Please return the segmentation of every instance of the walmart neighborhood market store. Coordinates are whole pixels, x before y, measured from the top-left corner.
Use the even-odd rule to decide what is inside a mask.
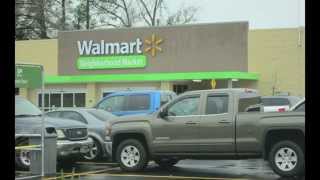
[[[45,81],[46,85],[45,106],[48,110],[52,107],[70,107],[74,106],[81,107],[94,105],[100,98],[114,91],[130,89],[155,89],[172,90],[179,93],[189,90],[235,87],[257,88],[260,75],[257,71],[248,71],[248,22],[234,22],[232,23],[220,23],[162,27],[110,29],[85,31],[59,32],[58,39],[56,45],[39,47],[16,43],[16,62],[40,63],[44,65],[46,76]],[[19,93],[32,101],[40,106],[40,90],[19,89]],[[36,52],[44,55],[34,58]],[[39,52],[43,50],[47,52]]]

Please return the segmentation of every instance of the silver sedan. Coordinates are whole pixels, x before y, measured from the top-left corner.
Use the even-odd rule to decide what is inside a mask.
[[[110,113],[103,110],[96,109],[90,108],[62,108],[64,109],[59,109],[52,111],[46,113],[47,116],[75,120],[83,123],[87,125],[89,138],[92,138],[93,142],[93,146],[89,152],[83,156],[84,159],[89,160],[97,160],[101,158],[111,158],[110,153],[104,144],[104,142],[106,135],[106,131],[109,126],[108,121],[116,117]]]

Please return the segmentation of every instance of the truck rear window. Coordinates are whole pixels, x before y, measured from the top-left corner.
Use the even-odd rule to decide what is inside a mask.
[[[260,110],[260,108],[256,108],[260,106],[261,102],[261,98],[259,97],[249,97],[247,98],[240,98],[239,101],[238,112],[259,112]]]
[[[131,95],[129,96],[128,97],[128,102],[126,110],[131,111],[147,110],[150,109],[150,96],[148,95]]]

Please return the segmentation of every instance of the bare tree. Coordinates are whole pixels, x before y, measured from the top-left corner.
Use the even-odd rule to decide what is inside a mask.
[[[17,38],[27,39],[30,38],[37,36],[40,38],[48,38],[47,32],[46,17],[45,8],[46,10],[46,4],[45,0],[24,0],[26,1],[20,0],[22,1],[16,1],[16,9],[15,13],[16,25],[16,34],[18,34]]]
[[[170,25],[177,24],[185,24],[191,22],[195,20],[195,15],[198,9],[194,7],[183,7],[177,10],[178,11],[173,13],[168,13],[166,5],[164,0],[138,0],[134,1],[122,0],[101,0],[99,1],[94,1],[93,5],[99,13],[100,17],[106,15],[106,17],[102,19],[107,21],[100,24],[100,26],[126,27],[132,27],[136,25],[136,23],[144,24],[148,26]]]
[[[40,38],[42,39],[46,39],[48,38],[47,31],[46,21],[45,6],[45,0],[40,0],[38,1],[39,5],[38,3],[39,11],[37,13],[37,19],[40,26]]]
[[[188,8],[184,8],[180,9],[175,13],[171,15],[167,18],[166,23],[167,25],[182,24],[186,24],[196,20],[195,17],[195,15],[198,10],[198,8],[194,7],[186,7]]]
[[[168,9],[164,0],[155,0],[151,1],[143,0],[139,0],[140,4],[140,15],[141,17],[148,26],[170,25],[180,24],[184,24],[189,23],[196,20],[195,18],[196,12],[197,14],[198,9],[197,7],[189,6],[190,7],[179,6],[182,7],[175,12],[173,13],[168,12]]]
[[[65,0],[62,0],[61,3],[62,18],[61,19],[61,29],[64,30],[65,30],[66,26],[65,28],[66,24],[66,11],[65,4]]]
[[[16,24],[16,39],[32,39],[56,37],[58,30],[75,29],[79,30],[84,29],[94,29],[102,27],[131,27],[139,25],[153,26],[181,24],[189,23],[195,20],[195,16],[197,12],[197,8],[191,7],[182,7],[174,12],[169,12],[166,6],[166,0],[82,0],[15,0],[16,4],[15,14]]]
[[[104,17],[101,26],[107,25],[105,26],[122,27],[132,27],[134,23],[138,16],[136,13],[136,8],[135,8],[132,0],[129,1],[125,0],[101,0],[99,1],[95,1],[94,0],[93,5],[96,9],[98,11],[98,15]]]
[[[139,0],[139,1],[141,5],[141,10],[140,15],[146,23],[150,26],[155,26],[159,24],[156,24],[156,18],[158,18],[159,11],[161,10],[161,6],[163,5],[163,0],[154,0],[154,3],[150,3],[151,1]],[[147,2],[149,2],[149,3],[148,5]]]
[[[90,27],[90,1],[88,0],[86,0],[86,29],[89,29]]]

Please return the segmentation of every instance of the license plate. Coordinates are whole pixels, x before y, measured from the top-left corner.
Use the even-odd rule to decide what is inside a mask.
[[[89,146],[82,146],[80,149],[80,153],[86,153],[90,151]]]

